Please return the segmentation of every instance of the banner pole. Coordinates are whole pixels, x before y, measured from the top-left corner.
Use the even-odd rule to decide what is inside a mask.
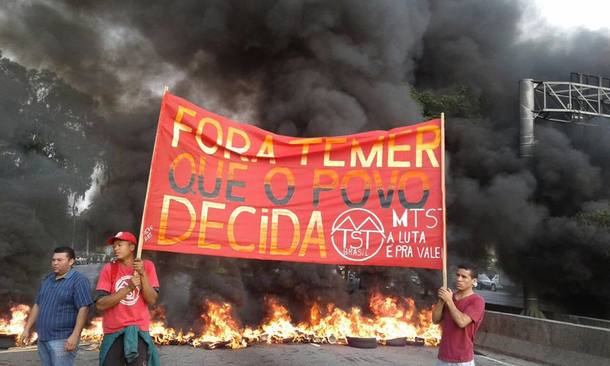
[[[446,228],[446,208],[445,175],[445,120],[444,113],[441,113],[441,180],[442,204],[442,235],[443,245],[442,264],[443,266],[442,271],[443,283],[443,287],[447,288],[448,283],[447,278],[447,251]]]
[[[138,236],[138,244],[136,256],[137,259],[141,259],[141,255],[143,247],[143,237],[145,218],[145,209],[147,206],[150,188],[150,185],[152,173],[152,160],[154,157],[157,144],[158,131],[159,127],[159,123],[158,121],[155,131],[155,141],[151,158],[151,163],[149,169],[149,174],[148,178],[145,198],[141,222],[139,235]],[[163,100],[165,96],[168,91],[168,86],[164,86],[162,97],[161,108],[159,117],[159,121],[161,117],[161,113],[163,109]]]

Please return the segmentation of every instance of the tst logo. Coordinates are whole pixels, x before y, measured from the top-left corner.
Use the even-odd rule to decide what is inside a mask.
[[[129,306],[135,305],[139,297],[140,290],[137,287],[132,291],[124,298],[119,303]],[[129,280],[133,277],[130,275],[125,275],[118,279],[115,283],[115,292],[119,291],[123,288],[129,286]]]
[[[336,218],[333,224],[331,234],[331,239],[334,249],[345,259],[358,262],[365,261],[375,256],[383,246],[385,238],[383,225],[377,216],[368,210],[359,208],[353,208],[345,211]]]

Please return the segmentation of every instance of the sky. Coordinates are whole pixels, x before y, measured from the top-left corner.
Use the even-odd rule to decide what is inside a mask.
[[[608,16],[610,9],[610,1],[606,0],[581,0],[577,1],[571,0],[535,0],[537,10],[532,11],[537,12],[551,25],[563,28],[568,28],[583,27],[592,30],[600,30],[604,29],[608,32],[610,25],[610,19]]]

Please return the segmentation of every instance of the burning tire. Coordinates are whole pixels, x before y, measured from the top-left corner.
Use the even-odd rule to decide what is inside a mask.
[[[420,337],[416,337],[413,339],[407,339],[406,342],[408,345],[419,346],[424,346],[425,344],[425,339]]]
[[[16,345],[16,335],[2,334],[0,334],[0,349],[6,349],[17,346]]]
[[[405,346],[407,345],[407,341],[406,337],[398,337],[400,338],[395,338],[386,340],[385,345],[388,346],[400,347]]]
[[[377,338],[375,337],[349,337],[348,335],[347,340],[348,346],[356,348],[370,349],[378,347],[377,346]]]

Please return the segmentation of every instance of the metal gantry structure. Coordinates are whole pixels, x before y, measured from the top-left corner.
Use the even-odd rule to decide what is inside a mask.
[[[581,124],[596,126],[601,124],[603,119],[610,118],[610,78],[572,73],[569,82],[537,81],[530,79],[522,79],[519,84],[520,92],[520,155],[525,162],[530,162],[534,154],[534,122],[537,118],[555,122]],[[539,309],[537,293],[526,286],[524,290],[524,309],[523,314],[536,317],[545,317]]]
[[[539,82],[535,89],[535,112],[541,118],[552,121],[569,123],[574,122],[582,122],[595,117],[605,117],[610,118],[610,78],[572,73],[570,82],[557,82],[547,81]]]
[[[532,156],[532,150],[534,142],[534,120],[538,118],[555,122],[594,125],[593,118],[610,118],[610,78],[576,73],[571,73],[569,82],[561,81],[536,81],[532,79],[521,79],[520,84],[520,117],[521,127],[520,146],[521,156],[528,158]]]

